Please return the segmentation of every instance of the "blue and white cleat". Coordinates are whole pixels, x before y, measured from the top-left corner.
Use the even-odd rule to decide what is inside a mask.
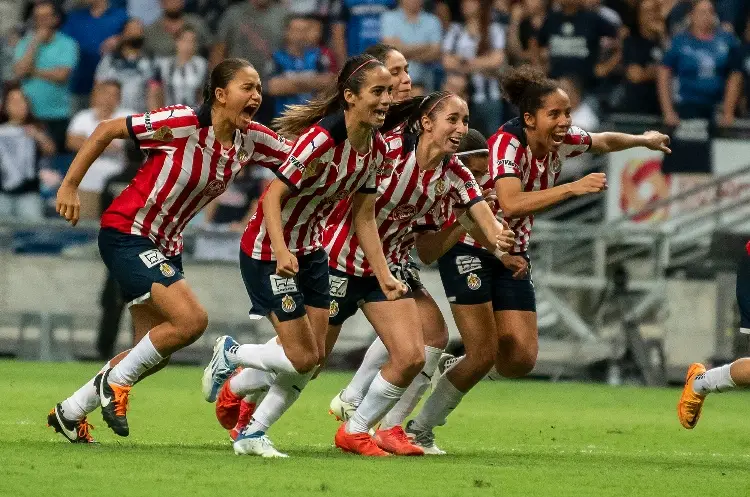
[[[245,429],[239,435],[232,445],[236,455],[257,455],[266,458],[286,458],[290,456],[280,452],[276,449],[271,441],[264,432],[258,431],[250,433]]]
[[[227,335],[218,338],[215,344],[212,357],[210,363],[204,370],[202,378],[202,390],[205,400],[214,403],[223,385],[235,370],[237,365],[228,359],[227,352],[234,347],[239,347],[239,344],[231,337]]]

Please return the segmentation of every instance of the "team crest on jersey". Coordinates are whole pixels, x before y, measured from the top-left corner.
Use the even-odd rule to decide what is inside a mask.
[[[175,275],[176,273],[175,271],[169,264],[165,263],[161,263],[159,267],[161,273],[166,277],[171,277]]]
[[[319,159],[315,159],[309,164],[305,167],[302,177],[304,179],[308,179],[318,175],[321,169],[322,163]]]
[[[416,214],[416,207],[409,204],[405,204],[398,207],[391,212],[390,218],[397,221],[402,221],[410,219]]]
[[[467,283],[468,287],[472,290],[476,290],[480,288],[482,283],[480,278],[479,277],[479,276],[474,273],[470,273],[467,277]]]
[[[165,125],[160,127],[153,133],[152,138],[153,140],[160,141],[168,142],[173,140],[174,136],[172,131],[170,127]]]
[[[281,303],[281,307],[284,312],[289,313],[293,312],[296,308],[296,303],[293,297],[287,294],[282,298]]]
[[[552,161],[550,168],[553,173],[556,174],[560,173],[562,166],[562,162],[560,158],[559,157],[555,157]]]
[[[208,196],[217,196],[225,190],[226,186],[223,181],[217,179],[213,179],[207,186],[203,192]]]
[[[250,158],[250,154],[243,148],[241,148],[238,153],[237,156],[238,161],[242,163],[246,161]]]
[[[329,310],[329,317],[335,317],[339,312],[340,308],[338,302],[334,300],[333,299],[330,303]]]
[[[444,180],[444,179],[441,178],[436,182],[435,191],[438,196],[442,196],[446,191],[446,184]]]
[[[378,176],[390,177],[394,170],[395,166],[393,160],[385,159],[377,169],[376,174]]]

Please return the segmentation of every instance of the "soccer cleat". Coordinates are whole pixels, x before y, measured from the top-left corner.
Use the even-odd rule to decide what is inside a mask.
[[[130,386],[122,386],[110,384],[108,380],[109,375],[112,370],[111,368],[106,371],[98,375],[95,379],[95,386],[100,399],[103,419],[112,430],[118,435],[124,437],[129,436],[129,428],[126,416],[127,414]]]
[[[70,421],[64,418],[61,405],[59,402],[49,413],[47,419],[47,426],[54,428],[56,433],[60,433],[68,440],[72,443],[89,443],[94,444],[99,443],[94,440],[90,434],[90,430],[94,430],[94,426],[88,423],[86,417],[77,421]]]
[[[329,414],[333,415],[338,422],[347,422],[356,411],[357,406],[351,403],[344,401],[342,397],[344,390],[343,390],[333,398],[330,404]]]
[[[226,381],[221,388],[216,399],[215,409],[216,417],[223,428],[230,430],[237,424],[240,412],[242,397],[235,395],[230,388],[230,382]],[[235,376],[243,368],[239,368],[230,376]]]
[[[365,456],[378,457],[390,456],[390,454],[379,447],[368,433],[348,433],[346,430],[346,422],[340,425],[335,437],[335,445],[344,451]]]
[[[233,447],[236,455],[258,455],[267,458],[286,458],[289,456],[276,450],[273,444],[263,431],[259,431],[247,434],[247,430],[243,430],[234,442]]]
[[[209,402],[214,402],[219,392],[223,385],[236,369],[236,365],[227,358],[227,350],[240,345],[231,337],[226,335],[218,338],[215,344],[212,357],[210,363],[204,370],[202,381],[202,389],[205,400]]]
[[[248,402],[243,399],[240,403],[238,419],[235,425],[230,432],[230,439],[234,441],[238,438],[240,434],[249,423],[256,407],[256,402]]]
[[[408,456],[421,456],[425,454],[423,449],[413,444],[406,434],[401,426],[395,426],[388,429],[380,429],[375,432],[374,440],[381,449],[392,454]]]
[[[412,444],[422,449],[425,455],[444,455],[447,453],[439,448],[434,442],[434,435],[432,430],[418,430],[414,424],[414,420],[410,420],[407,424],[405,432]]]
[[[693,429],[699,420],[705,397],[694,392],[694,382],[698,376],[704,374],[706,370],[705,366],[699,363],[692,363],[687,372],[685,383],[681,396],[677,405],[678,418],[682,426],[687,429]]]

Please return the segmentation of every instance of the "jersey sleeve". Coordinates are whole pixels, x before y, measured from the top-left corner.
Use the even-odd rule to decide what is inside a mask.
[[[130,136],[141,149],[160,149],[173,148],[172,140],[185,138],[194,132],[199,124],[195,111],[190,107],[182,105],[175,105],[139,114],[130,115],[126,119],[126,124]]]
[[[334,141],[329,132],[316,124],[300,135],[291,147],[291,151],[282,164],[275,171],[277,177],[293,190],[298,191],[301,187],[303,181],[314,177],[309,174],[305,174],[308,167],[315,167],[323,155],[334,147]]]
[[[519,140],[511,134],[502,132],[491,137],[488,144],[490,152],[489,165],[489,172],[493,180],[496,181],[504,177],[515,177],[522,179],[521,161],[523,160],[523,148]]]
[[[559,150],[559,155],[564,158],[571,158],[580,155],[589,150],[592,142],[591,135],[586,131],[576,126],[571,126],[568,131]]]
[[[292,149],[293,143],[265,126],[254,122],[248,127],[247,134],[248,143],[253,143],[253,148],[250,163],[271,169],[276,169],[285,161]]]
[[[482,192],[476,180],[471,172],[462,164],[458,162],[453,162],[448,173],[448,177],[450,185],[450,191],[454,200],[463,208],[468,208],[477,203],[483,200]]]

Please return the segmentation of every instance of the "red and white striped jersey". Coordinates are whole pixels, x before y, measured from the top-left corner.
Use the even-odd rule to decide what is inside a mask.
[[[126,233],[145,236],[151,239],[165,255],[172,256],[181,253],[183,247],[182,232],[188,222],[208,203],[223,192],[243,166],[257,165],[275,169],[284,161],[291,149],[291,143],[271,130],[254,122],[244,132],[236,131],[232,148],[226,149],[215,139],[210,107],[204,105],[196,111],[182,104],[127,117],[127,127],[131,137],[148,155],[143,165],[127,188],[116,198],[102,216],[101,228],[111,228]]]
[[[415,232],[422,230],[435,230],[439,228],[423,220],[435,207],[445,201],[455,201],[468,208],[475,203],[484,200],[472,173],[454,157],[450,157],[432,170],[423,170],[417,165],[415,149],[416,141],[414,135],[403,135],[404,149],[396,158],[390,175],[381,179],[378,185],[378,196],[376,200],[375,211],[379,234],[387,262],[393,268],[405,265],[414,242]],[[326,235],[326,248],[329,254],[329,266],[355,276],[368,276],[373,273],[354,232],[350,207],[344,219],[336,226],[329,226]]]
[[[434,223],[442,228],[447,227],[458,221],[453,210],[454,205],[449,203],[443,203],[443,205],[437,207],[432,214]],[[459,239],[457,243],[461,243],[479,249],[486,250],[485,247],[478,242],[467,232]],[[495,184],[488,172],[477,181],[482,192],[489,189],[494,189]],[[496,217],[499,221],[503,219],[502,213],[499,209],[497,202],[490,202],[490,206]]]
[[[282,200],[282,225],[287,246],[292,253],[303,255],[323,247],[323,236],[329,216],[339,202],[351,203],[351,197],[357,192],[374,194],[376,190],[376,172],[384,160],[386,148],[383,137],[376,131],[369,152],[363,155],[353,149],[347,137],[344,115],[340,112],[326,117],[300,135],[287,159],[276,171],[278,178],[289,186],[293,193]],[[243,252],[255,259],[268,261],[275,260],[264,218],[262,198],[256,213],[251,220],[242,238],[241,245]]]
[[[579,155],[587,151],[591,145],[591,138],[588,132],[575,126],[571,126],[557,152],[550,153],[543,157],[534,157],[527,143],[524,131],[521,126],[520,119],[516,118],[503,125],[488,141],[490,153],[489,160],[489,172],[493,184],[500,178],[512,176],[518,177],[521,181],[523,191],[527,192],[544,190],[553,187],[560,173],[563,159]],[[525,252],[528,248],[534,215],[507,220],[516,237],[513,253]]]

